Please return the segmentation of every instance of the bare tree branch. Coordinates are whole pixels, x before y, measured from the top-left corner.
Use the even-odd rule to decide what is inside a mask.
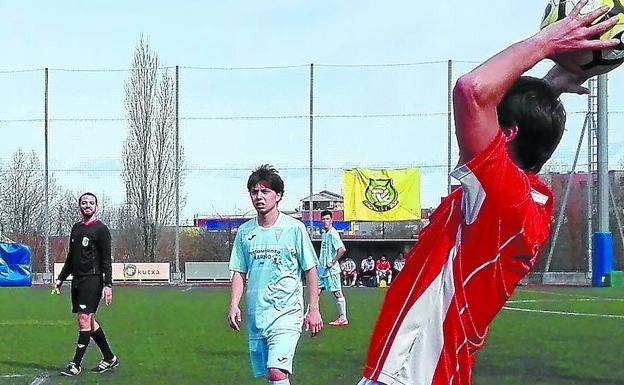
[[[131,215],[136,218],[129,223],[134,223],[139,227],[142,241],[142,250],[145,261],[155,261],[159,241],[163,227],[170,224],[175,215],[175,82],[166,71],[159,77],[159,61],[157,55],[142,38],[135,49],[131,74],[125,85],[128,134],[122,153],[124,166],[124,177],[127,191],[126,220]]]

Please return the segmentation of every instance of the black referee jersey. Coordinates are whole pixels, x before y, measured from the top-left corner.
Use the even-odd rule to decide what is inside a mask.
[[[65,263],[58,279],[63,282],[71,273],[74,277],[92,276],[103,275],[104,285],[112,285],[111,244],[111,236],[108,227],[103,223],[97,220],[88,224],[81,222],[74,224],[71,231],[69,249]]]

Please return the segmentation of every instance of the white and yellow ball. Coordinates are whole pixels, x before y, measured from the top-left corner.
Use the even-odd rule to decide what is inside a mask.
[[[597,38],[604,40],[615,38],[620,40],[620,44],[616,47],[599,51],[594,51],[574,52],[558,55],[555,60],[561,65],[568,70],[575,73],[598,74],[606,73],[624,62],[624,0],[591,0],[581,9],[581,14],[586,14],[605,5],[609,6],[610,10],[607,14],[594,22],[595,23],[617,15],[619,22],[613,27]],[[580,0],[549,0],[544,13],[541,24],[542,29],[566,17]]]

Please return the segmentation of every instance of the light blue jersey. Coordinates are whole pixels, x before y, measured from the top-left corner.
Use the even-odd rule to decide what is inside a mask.
[[[316,254],[305,227],[302,222],[281,213],[274,225],[266,228],[258,225],[257,219],[249,220],[239,227],[233,247],[229,266],[230,270],[245,273],[248,280],[246,292],[246,305],[247,321],[250,339],[267,338],[281,331],[301,331],[304,310],[301,274],[319,264]]]
[[[337,252],[340,248],[345,247],[337,231],[333,226],[327,231],[324,230],[322,234],[322,238],[320,250],[318,274],[322,278],[327,277],[332,274],[340,275],[341,271],[339,264],[335,263],[331,268],[327,268],[327,264],[335,257]]]

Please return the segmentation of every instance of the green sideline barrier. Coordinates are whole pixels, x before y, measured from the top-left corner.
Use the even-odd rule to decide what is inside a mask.
[[[612,271],[608,273],[608,277],[607,278],[608,282],[607,286],[616,287],[624,287],[624,272],[622,271]]]

